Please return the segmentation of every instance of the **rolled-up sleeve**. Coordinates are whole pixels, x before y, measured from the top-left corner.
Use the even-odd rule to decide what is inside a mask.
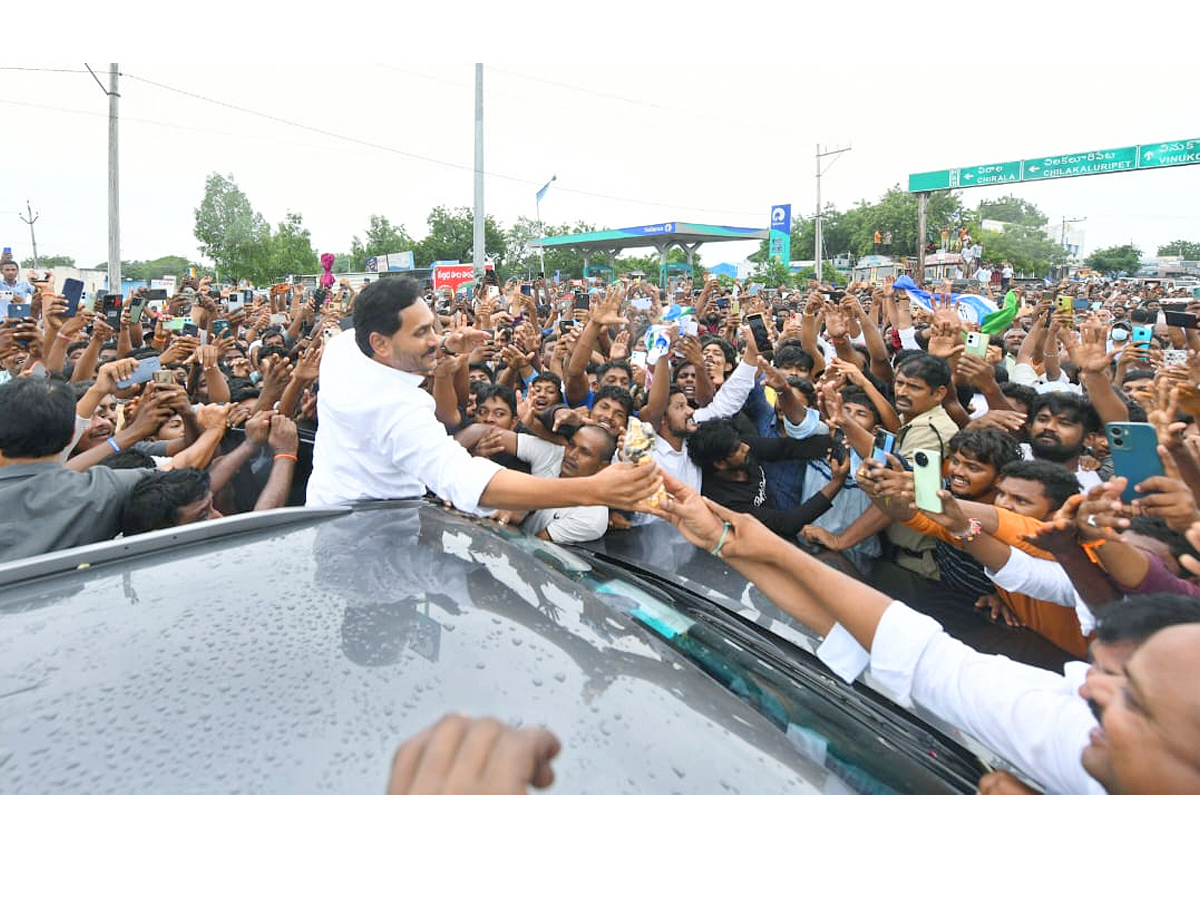
[[[503,467],[489,459],[473,456],[447,433],[433,417],[411,416],[391,427],[389,435],[390,455],[396,467],[411,472],[436,494],[462,511],[482,515],[489,515],[493,510],[480,506],[480,499],[490,481]]]

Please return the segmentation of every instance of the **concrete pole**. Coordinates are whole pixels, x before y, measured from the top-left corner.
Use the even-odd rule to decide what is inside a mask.
[[[110,293],[122,293],[121,263],[119,225],[119,174],[118,151],[118,103],[119,99],[118,84],[118,64],[112,63],[109,70],[109,90],[108,195],[108,277]]]
[[[475,63],[475,133],[473,261],[474,273],[477,279],[482,279],[486,260],[485,253],[485,228],[483,162],[484,146],[483,123],[483,63]]]
[[[40,268],[40,261],[37,248],[34,224],[39,217],[32,212],[31,203],[27,199],[27,211],[29,214],[29,218],[22,217],[18,215],[21,220],[28,224],[30,229],[33,258],[33,267],[35,270]]]
[[[820,188],[821,170],[821,154],[820,147],[818,143],[816,153],[816,212],[814,224],[815,230],[815,277],[819,285],[823,283],[822,274],[822,217]]]

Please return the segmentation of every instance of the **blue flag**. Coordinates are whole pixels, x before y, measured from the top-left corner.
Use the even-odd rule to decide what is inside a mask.
[[[550,186],[550,184],[556,180],[556,174],[536,193],[537,202],[540,203],[544,198]]]

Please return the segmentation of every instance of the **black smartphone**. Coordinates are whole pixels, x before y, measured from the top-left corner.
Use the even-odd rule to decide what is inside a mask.
[[[199,338],[199,327],[194,323],[185,323],[181,329],[181,334]]]
[[[525,296],[533,296],[533,288],[532,284],[528,283],[522,283],[520,287],[520,293]]]
[[[166,300],[168,295],[166,289],[148,289],[140,294],[148,301],[159,301]]]
[[[771,345],[769,335],[761,313],[755,313],[746,317],[746,322],[750,327],[760,353],[764,351],[769,350]]]
[[[585,310],[590,308],[590,300],[589,296],[585,294],[581,294],[577,292],[574,301],[574,309],[579,310]]]
[[[72,318],[77,314],[80,300],[84,289],[84,283],[80,279],[68,278],[64,281],[62,292],[67,302],[66,318]]]
[[[229,321],[226,319],[217,319],[212,324],[212,332],[215,336],[219,337],[223,332],[229,328]]]
[[[135,324],[139,322],[151,298],[144,294],[131,298],[129,307],[130,315],[130,321]]]
[[[1165,310],[1163,313],[1166,325],[1176,327],[1195,329],[1198,327],[1198,317],[1193,313]]]
[[[10,303],[8,309],[8,317],[12,319],[26,319],[32,316],[32,304],[24,304]]]

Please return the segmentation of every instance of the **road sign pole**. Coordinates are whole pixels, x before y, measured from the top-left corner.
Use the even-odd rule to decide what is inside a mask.
[[[918,270],[917,276],[914,280],[920,285],[924,285],[926,236],[927,224],[927,208],[929,192],[923,191],[918,194],[918,226],[917,250]]]

